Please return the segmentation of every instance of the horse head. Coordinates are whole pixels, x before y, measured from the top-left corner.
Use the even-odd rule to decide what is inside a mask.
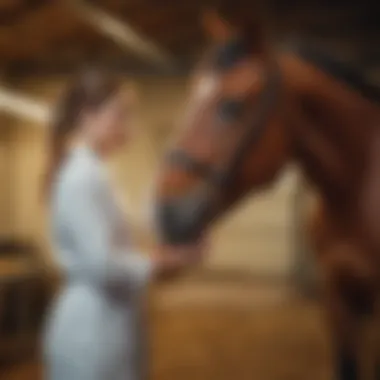
[[[246,9],[235,7],[231,17],[228,9],[213,9],[205,11],[203,15],[203,24],[206,34],[211,38],[213,47],[195,71],[192,78],[190,94],[181,124],[177,129],[178,135],[162,164],[157,186],[157,217],[163,240],[173,244],[190,242],[197,238],[216,220],[248,193],[269,183],[282,167],[289,155],[289,140],[281,118],[282,108],[281,103],[282,95],[281,76],[280,71],[264,40],[265,35],[257,18],[246,20]]]

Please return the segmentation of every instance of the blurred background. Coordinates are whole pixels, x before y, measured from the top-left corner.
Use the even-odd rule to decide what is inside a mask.
[[[44,310],[59,282],[46,236],[46,218],[39,192],[46,151],[45,143],[49,113],[68,77],[86,64],[98,63],[118,73],[127,86],[132,83],[139,96],[141,118],[135,143],[111,164],[115,179],[124,191],[130,216],[137,226],[144,225],[156,168],[185,100],[189,70],[206,46],[198,18],[203,0],[88,0],[0,0],[0,378],[8,380],[39,380],[41,376],[38,348]],[[272,189],[245,202],[213,231],[212,252],[202,269],[178,282],[152,289],[149,316],[153,365],[151,377],[158,380],[189,379],[292,379],[323,380],[331,377],[329,344],[318,302],[315,267],[311,250],[304,233],[304,224],[315,197],[294,167],[289,167]],[[271,0],[266,3],[274,39],[279,42],[292,38],[300,38],[357,68],[371,83],[380,85],[379,12],[375,4],[358,1]],[[151,237],[136,228],[136,240],[149,247]],[[251,1],[247,0],[247,13],[251,8]]]

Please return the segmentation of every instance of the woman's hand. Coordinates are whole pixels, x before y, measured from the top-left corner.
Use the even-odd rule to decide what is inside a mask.
[[[206,243],[202,239],[202,241],[189,245],[173,246],[168,245],[160,246],[157,251],[156,257],[154,258],[156,266],[156,275],[159,277],[172,277],[179,274],[184,270],[196,265],[203,259],[206,248]]]

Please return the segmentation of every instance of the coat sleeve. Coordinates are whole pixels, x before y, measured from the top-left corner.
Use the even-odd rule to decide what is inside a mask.
[[[140,287],[149,281],[153,270],[153,264],[151,259],[131,249],[130,252],[127,245],[124,252],[114,246],[112,224],[108,218],[109,212],[107,205],[109,195],[104,190],[103,183],[97,178],[90,177],[75,180],[66,188],[64,217],[66,228],[76,252],[79,268],[82,273],[86,273],[94,280],[104,285],[114,284],[129,287]]]

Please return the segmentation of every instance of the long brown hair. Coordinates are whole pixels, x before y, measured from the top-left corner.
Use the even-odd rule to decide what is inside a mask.
[[[49,197],[53,183],[66,154],[68,140],[78,127],[78,122],[82,112],[88,110],[95,110],[119,91],[121,86],[120,81],[115,77],[98,69],[88,69],[74,77],[64,91],[57,105],[49,131],[48,146],[49,153],[47,169],[44,182],[44,195]]]

